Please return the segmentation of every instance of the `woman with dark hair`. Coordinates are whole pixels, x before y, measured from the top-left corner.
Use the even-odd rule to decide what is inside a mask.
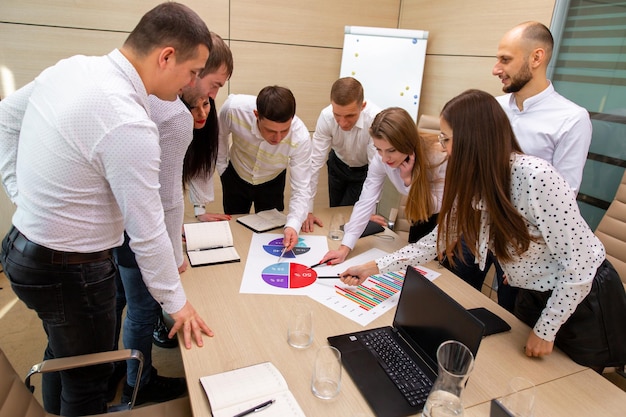
[[[183,184],[189,191],[189,198],[193,204],[196,218],[201,221],[213,221],[230,220],[231,216],[227,214],[205,213],[205,203],[214,201],[213,174],[215,170],[219,143],[218,138],[219,129],[216,106],[213,98],[203,98],[196,94],[187,96],[183,94],[182,99],[189,109],[194,119],[193,138],[185,156],[183,168]]]
[[[522,153],[506,115],[493,96],[478,90],[469,90],[447,102],[441,114],[441,142],[449,156],[444,195],[436,229],[420,241],[374,261],[350,268],[341,275],[342,282],[355,286],[373,274],[428,262],[436,256],[454,260],[461,252],[461,235],[481,266],[485,263],[489,252],[493,253],[503,269],[510,285],[520,289],[515,306],[515,316],[532,327],[524,349],[527,356],[540,357],[551,353],[555,344],[577,362],[599,370],[607,366],[618,366],[626,363],[626,297],[620,278],[605,257],[604,247],[581,217],[574,194],[566,182],[549,163],[542,159]]]
[[[320,262],[336,264],[343,262],[365,229],[382,191],[384,181],[388,177],[400,194],[408,195],[405,211],[406,216],[414,225],[410,234],[410,241],[415,241],[431,231],[435,227],[442,196],[446,166],[446,154],[442,150],[434,134],[432,138],[420,136],[415,123],[406,110],[398,107],[392,107],[379,112],[371,124],[370,133],[377,153],[371,160],[361,194],[355,205],[349,222],[345,224],[345,235],[338,250],[329,251]]]

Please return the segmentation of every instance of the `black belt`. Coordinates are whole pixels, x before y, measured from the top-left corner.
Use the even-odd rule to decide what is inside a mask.
[[[330,154],[329,155],[339,164],[345,168],[349,169],[350,171],[357,172],[361,172],[366,171],[368,170],[368,166],[367,164],[362,166],[356,167],[352,167],[347,164],[337,156],[334,150],[331,150]]]
[[[13,248],[25,256],[41,263],[69,265],[70,264],[79,264],[96,262],[108,259],[113,255],[110,249],[98,252],[86,253],[70,252],[56,251],[37,244],[29,240],[16,228],[12,226],[8,237]]]

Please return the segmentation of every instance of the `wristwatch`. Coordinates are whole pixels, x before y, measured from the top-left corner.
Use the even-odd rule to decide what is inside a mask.
[[[197,219],[198,216],[206,213],[205,205],[203,204],[194,204],[194,215]]]

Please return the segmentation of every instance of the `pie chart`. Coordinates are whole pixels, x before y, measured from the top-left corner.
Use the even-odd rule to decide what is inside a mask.
[[[311,285],[316,281],[317,275],[315,271],[304,265],[295,263],[281,263],[273,264],[265,268],[262,272],[262,278],[267,284],[281,288],[302,288]]]
[[[263,245],[264,250],[268,253],[275,256],[280,257],[284,247],[282,238],[278,238],[271,241],[266,245]],[[311,248],[306,246],[303,238],[299,238],[297,243],[295,247],[291,250],[284,253],[283,258],[294,258],[298,255],[300,255],[310,251]]]

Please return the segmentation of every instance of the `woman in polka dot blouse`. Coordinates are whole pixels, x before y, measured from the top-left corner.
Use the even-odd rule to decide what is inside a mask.
[[[510,285],[521,288],[515,307],[515,315],[532,327],[525,346],[526,356],[538,357],[550,354],[555,344],[579,363],[597,368],[626,364],[626,297],[619,277],[605,257],[604,247],[580,215],[574,194],[566,182],[547,161],[522,153],[506,115],[493,96],[478,90],[468,90],[448,102],[442,111],[440,140],[449,155],[442,206],[436,229],[419,241],[374,261],[350,268],[340,275],[345,284],[358,285],[372,274],[403,269],[410,265],[418,265],[444,255],[451,259],[462,250],[458,236],[462,235],[483,269],[489,250],[498,258]]]

